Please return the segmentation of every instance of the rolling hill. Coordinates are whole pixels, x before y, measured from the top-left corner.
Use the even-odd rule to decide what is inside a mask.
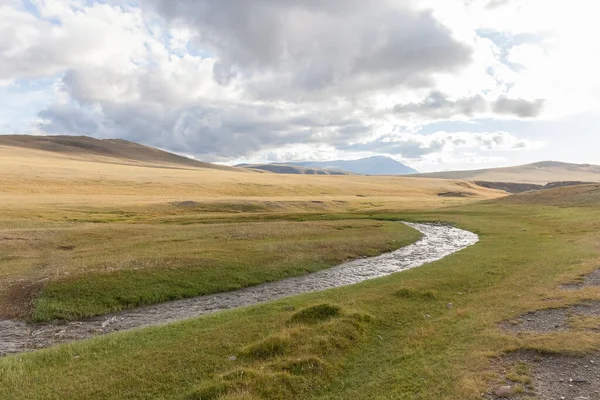
[[[574,164],[551,161],[544,161],[531,164],[510,167],[459,171],[455,171],[415,174],[414,177],[452,179],[458,179],[491,182],[504,182],[545,185],[551,182],[566,181],[600,182],[600,166],[587,164]]]
[[[52,213],[58,205],[84,207],[106,203],[118,208],[191,201],[196,202],[230,202],[245,206],[250,202],[267,202],[272,209],[294,211],[306,208],[346,209],[354,207],[420,209],[424,207],[436,207],[504,196],[506,192],[482,187],[463,181],[436,179],[420,179],[401,176],[319,175],[297,174],[291,180],[289,175],[252,172],[248,169],[218,166],[189,159],[131,142],[112,140],[100,140],[83,137],[40,137],[0,136],[0,208],[6,210],[45,210]]]
[[[337,175],[342,174],[345,172],[362,175],[407,175],[417,173],[417,171],[391,158],[382,156],[375,156],[354,160],[338,160],[319,162],[310,161],[304,162],[293,162],[266,164],[254,164],[251,168],[267,170],[278,173],[308,173],[298,169],[282,168],[282,166],[295,167],[314,170],[316,172],[307,172],[311,173],[324,174],[319,171],[335,171],[328,174]],[[242,167],[247,167],[247,164],[237,165]]]
[[[57,154],[64,158],[74,158],[100,162],[133,164],[138,165],[158,165],[185,168],[205,168],[236,171],[242,172],[245,170],[203,162],[137,143],[120,139],[97,139],[85,136],[43,136],[21,135],[0,135],[0,146],[13,147],[32,150],[39,150]]]

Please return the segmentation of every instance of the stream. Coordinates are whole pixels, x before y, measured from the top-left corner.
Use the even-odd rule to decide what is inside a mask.
[[[473,233],[446,225],[435,224],[405,223],[409,226],[421,232],[424,236],[415,243],[379,256],[355,260],[318,272],[232,291],[167,302],[123,311],[79,321],[67,322],[62,321],[39,324],[31,324],[14,320],[0,320],[0,356],[19,353],[118,331],[164,324],[196,317],[209,313],[262,303],[299,294],[313,292],[357,283],[413,268],[437,260],[474,244],[478,241],[478,236]]]

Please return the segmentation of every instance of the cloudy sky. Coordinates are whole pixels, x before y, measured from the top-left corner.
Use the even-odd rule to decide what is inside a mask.
[[[99,138],[124,138],[209,161],[226,163],[350,159],[382,153],[422,171],[478,168],[547,160],[600,163],[600,78],[599,4],[592,0],[133,0],[0,0],[0,133],[88,135]]]

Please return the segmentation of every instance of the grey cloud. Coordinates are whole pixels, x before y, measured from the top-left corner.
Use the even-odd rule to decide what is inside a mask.
[[[273,106],[231,105],[218,106],[198,104],[181,108],[165,108],[155,104],[143,103],[103,103],[101,110],[81,107],[52,106],[39,114],[45,121],[41,128],[50,133],[75,134],[93,134],[98,137],[118,137],[184,153],[217,157],[237,157],[249,155],[266,147],[276,147],[288,144],[321,143],[339,144],[354,140],[371,129],[358,120],[336,119],[329,115],[290,117],[283,111]]]
[[[44,130],[48,133],[52,134],[73,133],[88,135],[97,135],[101,126],[98,121],[89,110],[85,110],[67,105],[62,105],[54,104],[48,108],[39,112],[38,116],[49,123]]]
[[[543,100],[510,99],[504,96],[500,97],[494,101],[488,102],[480,95],[455,100],[451,100],[444,94],[438,91],[433,91],[421,102],[415,103],[399,104],[393,107],[393,112],[398,115],[411,115],[422,118],[442,120],[458,116],[472,117],[483,114],[489,111],[501,115],[510,115],[525,118],[538,116],[542,112],[544,104]]]
[[[524,118],[529,118],[538,116],[542,112],[545,102],[544,100],[540,99],[530,101],[522,99],[512,99],[502,96],[493,103],[492,109],[496,113],[506,115],[515,115]]]
[[[247,87],[250,94],[263,98],[301,99],[329,95],[356,95],[361,92],[393,87],[398,85],[421,86],[431,85],[430,75],[437,72],[452,71],[470,62],[471,48],[456,41],[449,30],[438,23],[430,12],[417,12],[409,8],[410,1],[400,6],[386,0],[363,1],[351,0],[342,3],[338,0],[297,0],[281,1],[265,0],[247,1],[225,0],[216,1],[208,0],[142,0],[145,10],[154,10],[168,20],[191,27],[198,33],[197,47],[203,50],[210,49],[218,58],[214,71],[215,77],[224,84],[235,78],[250,79],[258,74],[269,74],[269,79],[254,82]]]
[[[428,95],[421,103],[411,103],[404,105],[396,105],[393,110],[396,114],[402,115],[411,114],[422,117],[426,117],[436,119],[447,119],[458,115],[462,115],[471,117],[478,113],[486,112],[487,104],[485,100],[480,94],[472,97],[459,99],[455,101],[449,100],[447,96],[437,90]]]

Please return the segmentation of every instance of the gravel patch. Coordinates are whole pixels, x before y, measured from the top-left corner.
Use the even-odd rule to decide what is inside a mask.
[[[515,320],[505,321],[499,324],[503,329],[513,332],[553,332],[566,331],[570,330],[569,321],[571,317],[580,316],[585,316],[600,317],[600,301],[594,301],[563,308],[546,309],[529,312],[519,317]]]
[[[527,398],[527,396],[540,400],[600,400],[600,355],[596,354],[582,357],[574,357],[562,355],[550,355],[531,352],[519,352],[508,355],[499,361],[500,369],[505,382],[494,386],[489,392],[484,394],[483,398],[491,400],[505,399],[514,400]],[[494,394],[500,387],[506,385],[514,388],[519,384],[510,380],[507,373],[518,363],[525,363],[530,369],[531,384],[525,384],[525,392],[518,394],[514,394],[508,397],[502,397]]]
[[[262,303],[295,295],[349,285],[399,272],[435,261],[474,244],[478,241],[478,236],[473,233],[446,225],[406,223],[424,234],[421,239],[413,244],[379,256],[352,261],[323,271],[234,291],[168,302],[75,322],[26,325],[17,321],[2,321],[5,327],[0,334],[0,355],[12,354],[82,339],[112,332],[170,323],[224,310]]]
[[[566,284],[561,286],[561,289],[568,291],[573,291],[582,289],[588,287],[595,287],[600,286],[600,269],[598,269],[583,277],[583,281],[581,282]]]

